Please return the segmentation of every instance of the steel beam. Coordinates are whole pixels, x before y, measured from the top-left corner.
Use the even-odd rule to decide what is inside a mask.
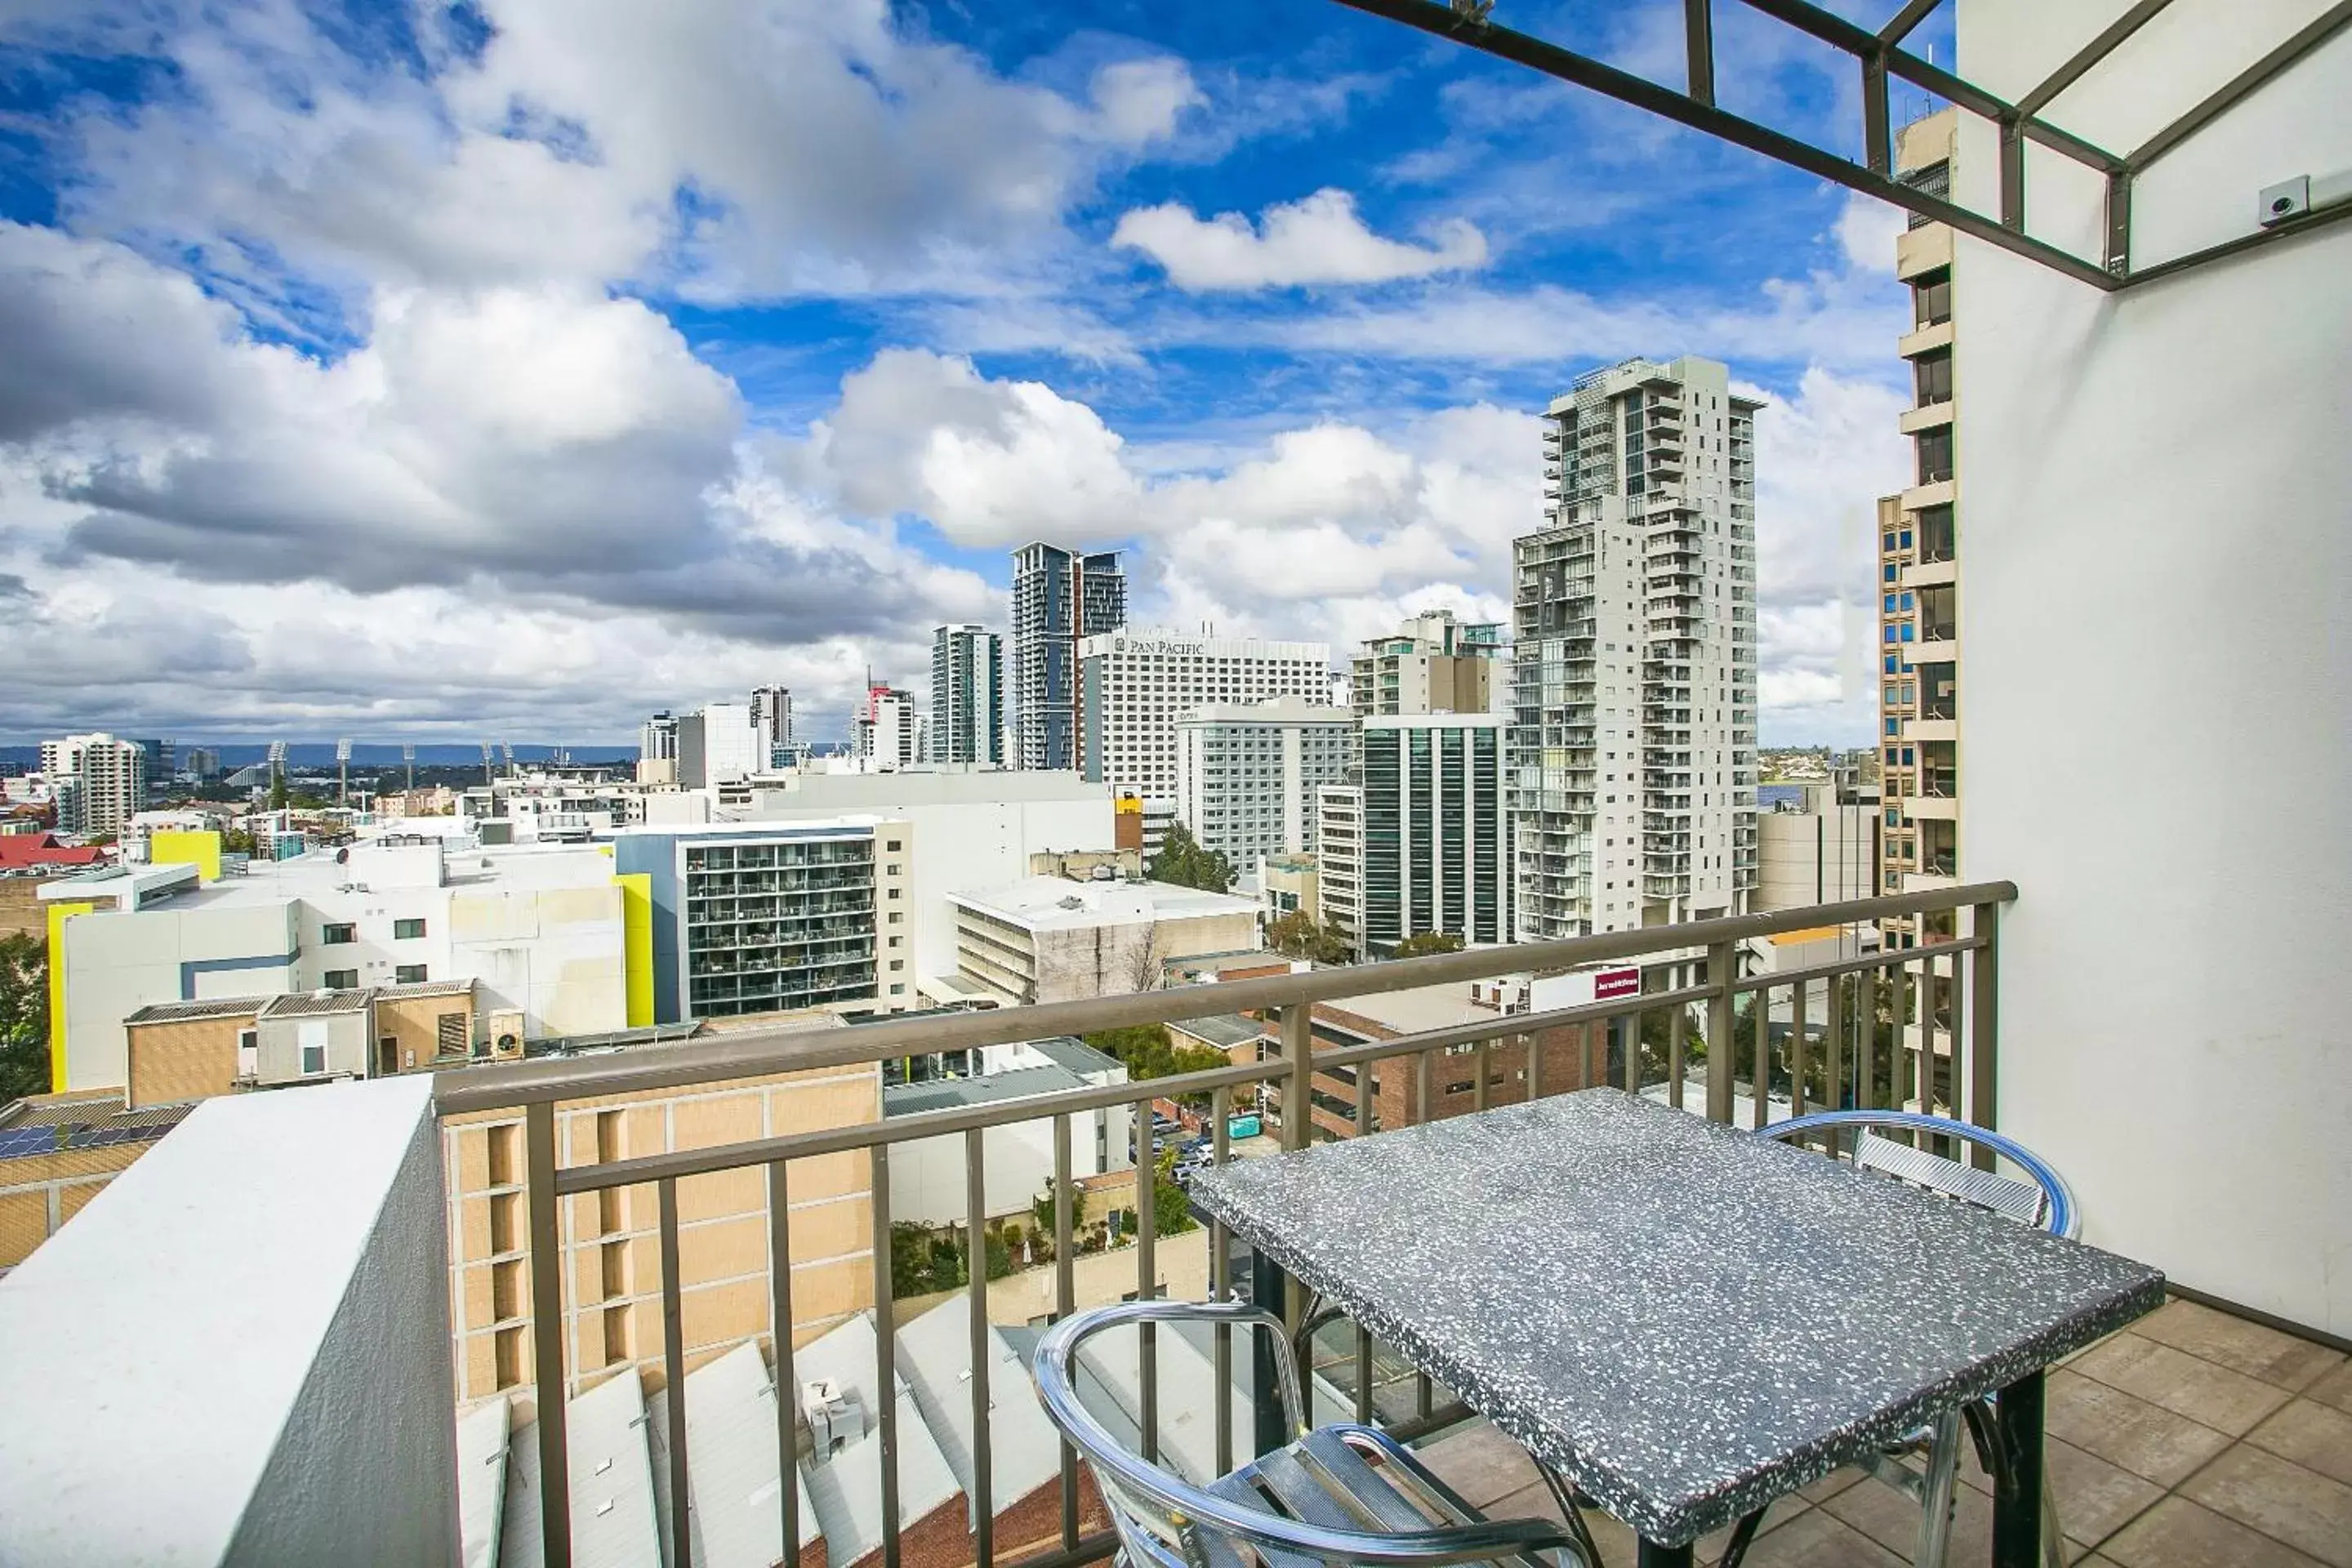
[[[2133,174],[2141,172],[2305,57],[2352,20],[2352,0],[2340,0],[2279,46],[2131,153],[2126,161]]]
[[[1557,45],[1490,24],[1470,24],[1433,0],[1339,0],[1340,4],[1411,26],[1588,89],[1912,211],[2057,269],[2105,291],[2119,288],[2121,282],[2094,264],[2060,248],[2014,231],[1954,203],[1919,192],[1836,154]],[[1748,0],[1759,6],[1789,5],[1791,0]],[[1889,54],[1890,68],[1906,58],[1897,51]]]
[[[2168,5],[2172,0],[2139,0],[2018,102],[2017,108],[2023,114],[2031,117],[2109,55],[2113,50]]]
[[[1712,106],[1716,100],[1715,69],[1712,28],[1712,0],[1685,0],[1688,97],[1696,102]]]
[[[1941,5],[1941,0],[1908,0],[1907,4],[1877,33],[1878,42],[1890,47],[1897,45]]]

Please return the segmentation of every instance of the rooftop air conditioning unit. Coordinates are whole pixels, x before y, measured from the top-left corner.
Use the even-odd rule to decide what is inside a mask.
[[[488,1016],[490,1055],[497,1059],[520,1059],[524,1054],[524,1015],[519,1010],[493,1011]]]
[[[811,1433],[813,1457],[822,1461],[830,1458],[849,1444],[862,1438],[865,1434],[864,1412],[856,1392],[832,1379],[815,1379],[803,1385],[802,1412]]]

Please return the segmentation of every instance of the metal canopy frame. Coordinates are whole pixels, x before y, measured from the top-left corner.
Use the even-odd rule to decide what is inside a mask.
[[[2337,204],[2148,267],[2134,268],[2130,259],[2132,192],[2136,177],[2352,23],[2352,0],[2341,0],[2127,154],[2110,152],[2042,118],[2041,110],[2170,5],[2170,0],[2139,0],[2017,102],[2007,101],[1906,50],[1902,42],[1943,0],[1910,0],[1876,33],[1803,0],[1730,0],[1798,29],[1851,57],[1861,72],[1865,162],[1846,157],[1722,109],[1717,104],[1713,0],[1684,0],[1687,57],[1686,86],[1678,91],[1558,45],[1490,22],[1491,0],[1339,0],[1340,4],[1450,39],[1651,112],[1935,220],[2110,292],[2181,271],[2352,216],[2352,202]],[[1900,78],[1995,124],[2000,135],[2000,216],[1991,217],[1906,184],[1894,174],[1888,79]],[[2101,174],[2106,183],[2104,257],[2095,264],[2025,232],[2025,145],[2030,140]]]

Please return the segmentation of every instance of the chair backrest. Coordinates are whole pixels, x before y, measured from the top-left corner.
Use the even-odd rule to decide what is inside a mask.
[[[1856,1164],[2061,1236],[2074,1237],[2080,1226],[2070,1188],[2046,1161],[2001,1134],[1948,1118],[1898,1110],[1839,1110],[1815,1113],[1777,1123],[1764,1130],[1764,1136],[1793,1142],[1852,1132],[1852,1156]],[[1958,1144],[1987,1149],[2024,1173],[2022,1179],[1999,1171],[1980,1170],[1911,1142],[1884,1135],[1890,1130],[1949,1140]]]
[[[1554,1551],[1574,1552],[1573,1542],[1557,1526],[1540,1521],[1484,1521],[1412,1527],[1402,1514],[1379,1521],[1397,1528],[1377,1531],[1349,1527],[1378,1516],[1353,1518],[1328,1503],[1315,1520],[1275,1510],[1305,1493],[1280,1482],[1279,1471],[1302,1463],[1321,1470],[1349,1462],[1326,1437],[1343,1430],[1302,1435],[1304,1441],[1203,1489],[1131,1450],[1100,1422],[1079,1398],[1077,1350],[1086,1340],[1110,1328],[1145,1323],[1212,1322],[1266,1333],[1274,1348],[1286,1429],[1300,1432],[1297,1365],[1281,1319],[1248,1305],[1140,1300],[1074,1314],[1051,1327],[1038,1342],[1032,1374],[1045,1414],[1090,1468],[1131,1563],[1164,1568],[1303,1568],[1306,1563],[1365,1563],[1403,1568],[1517,1559]]]

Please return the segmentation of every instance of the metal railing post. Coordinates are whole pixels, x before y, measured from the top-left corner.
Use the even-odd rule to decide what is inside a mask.
[[[526,1107],[525,1122],[536,1411],[541,1481],[542,1561],[547,1568],[569,1568],[571,1554],[566,1415],[562,1349],[565,1335],[558,1196],[556,1185],[555,1106],[542,1101]]]
[[[1970,990],[1973,994],[1969,1024],[1968,1105],[1965,1118],[1971,1123],[1990,1130],[1997,1128],[1998,1098],[1997,1026],[1998,949],[1998,906],[1988,901],[1972,906],[1970,934],[1984,939],[1971,955]],[[1991,1169],[1991,1151],[1979,1146],[1972,1154],[1980,1168]]]
[[[1735,1012],[1733,986],[1737,948],[1727,942],[1709,946],[1707,961],[1709,987],[1707,1037],[1706,1118],[1724,1124],[1733,1121],[1736,1055],[1733,1038]]]
[[[1304,1149],[1311,1142],[1312,1111],[1312,1005],[1302,1003],[1283,1007],[1280,1026],[1286,1071],[1282,1147],[1286,1152]]]

